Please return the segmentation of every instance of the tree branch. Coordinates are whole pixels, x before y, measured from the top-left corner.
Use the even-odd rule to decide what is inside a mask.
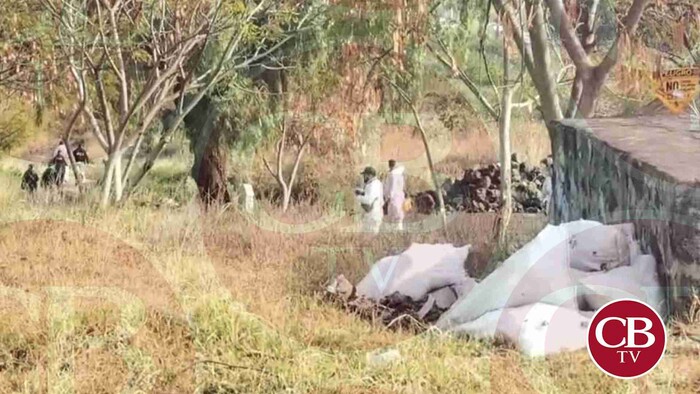
[[[118,68],[117,73],[120,83],[120,94],[119,98],[120,106],[120,123],[125,122],[129,106],[129,86],[123,54],[123,49],[118,30],[118,26],[115,14],[116,8],[121,5],[121,1],[117,1],[113,7],[109,9],[109,17],[111,30],[116,47],[117,63]],[[124,133],[123,129],[119,130],[120,135]]]
[[[289,187],[293,187],[296,179],[296,177],[302,156],[303,156],[304,150],[309,140],[308,136],[307,138],[304,138],[297,153],[292,171],[290,177],[288,184],[289,184]]]
[[[593,67],[580,41],[564,7],[562,0],[545,0],[551,13],[551,20],[559,29],[562,44],[566,50],[576,67],[580,69]]]
[[[264,155],[261,155],[263,162],[266,168],[270,174],[274,179],[277,179],[277,175],[276,174],[272,169],[266,158],[265,159]]]
[[[109,150],[108,153],[110,153],[114,149],[115,143],[114,128],[113,128],[110,105],[107,99],[104,84],[101,75],[101,71],[95,69],[93,72],[96,85],[96,90],[98,95],[100,106],[103,112],[104,119],[103,120],[107,133],[107,138]]]
[[[529,15],[531,13],[533,20],[529,29],[531,45],[533,55],[534,69],[528,71],[540,95],[542,108],[546,121],[561,119],[562,115],[556,82],[554,80],[554,74],[552,70],[549,49],[549,44],[545,29],[546,23],[543,6],[539,1],[528,0],[527,6]]]
[[[649,0],[634,0],[634,3],[630,7],[627,14],[623,19],[621,29],[616,39],[604,58],[594,71],[598,75],[607,75],[619,60],[619,47],[622,40],[626,37],[634,34],[641,18],[644,10],[649,2]]]
[[[459,66],[453,56],[448,52],[448,48],[440,41],[441,47],[445,55],[449,57],[449,61],[438,54],[434,48],[429,43],[427,47],[431,53],[433,53],[437,60],[445,66],[450,71],[458,76],[459,78],[467,87],[487,111],[492,118],[497,121],[499,117],[498,112],[493,107],[485,96],[481,92],[479,88]]]
[[[523,35],[526,28],[515,18],[513,9],[510,3],[505,3],[504,0],[492,0],[492,3],[499,14],[503,14],[506,20],[513,28],[512,32],[513,38],[518,48],[528,70],[530,75],[534,75],[535,68],[534,63],[532,49],[525,44]]]

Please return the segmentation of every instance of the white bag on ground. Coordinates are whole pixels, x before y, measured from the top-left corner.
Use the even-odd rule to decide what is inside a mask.
[[[548,225],[531,241],[503,262],[501,266],[479,283],[465,296],[460,298],[451,309],[444,313],[436,324],[438,328],[445,329],[471,321],[490,311],[511,307],[515,307],[542,302],[577,309],[575,281],[571,277],[569,270],[569,240],[571,236],[602,225],[598,222],[586,221],[576,221],[558,226]]]
[[[665,297],[659,281],[657,270],[656,261],[652,255],[640,255],[633,260],[631,266],[621,267],[605,272],[592,274],[579,280],[581,286],[579,290],[589,309],[597,310],[609,302],[619,299],[628,298],[639,300],[647,303],[657,311],[661,316],[665,316]]]
[[[571,268],[589,272],[594,271],[602,271],[611,269],[621,266],[626,266],[630,265],[630,254],[629,229],[629,225],[600,225],[578,233],[571,236],[569,240],[570,250],[570,264]]]
[[[507,308],[486,313],[476,320],[454,327],[452,331],[483,339],[499,338],[513,344],[516,348],[527,356],[534,357],[581,349],[586,347],[588,325],[591,319],[574,310],[542,303],[537,303],[514,308]]]
[[[370,271],[356,287],[357,295],[378,301],[383,298],[396,292],[409,297],[416,301],[420,300],[433,290],[443,287],[453,285],[462,288],[469,283],[464,267],[471,245],[458,248],[450,244],[412,244],[407,250],[397,256],[391,256],[383,258],[373,265]]]
[[[459,296],[458,290],[453,286],[449,286],[430,292],[429,295],[435,298],[436,301],[435,305],[442,309],[447,309],[453,305],[457,300]],[[471,283],[476,283],[470,277]],[[470,283],[469,281],[464,283]]]

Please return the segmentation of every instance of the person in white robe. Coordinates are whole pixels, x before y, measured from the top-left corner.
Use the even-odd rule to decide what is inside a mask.
[[[399,231],[403,230],[405,191],[404,193],[405,183],[404,175],[405,169],[401,164],[398,167],[395,160],[389,160],[389,173],[386,178],[384,184],[384,198],[387,205],[387,218],[392,227]]]
[[[383,204],[384,200],[383,193],[383,186],[376,176],[376,171],[371,167],[366,167],[362,173],[364,184],[363,190],[355,190],[356,196],[363,209],[363,232],[375,234],[379,233],[383,219]]]

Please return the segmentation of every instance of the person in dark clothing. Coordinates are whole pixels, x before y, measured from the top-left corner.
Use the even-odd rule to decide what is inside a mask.
[[[29,192],[30,193],[34,193],[38,187],[39,177],[35,171],[34,172],[33,164],[30,164],[23,176],[21,185],[21,189]]]
[[[89,163],[89,158],[87,153],[84,147],[82,142],[80,142],[77,148],[73,151],[73,155],[75,162],[75,167],[78,176],[81,183],[85,180],[85,168]]]
[[[79,143],[78,147],[73,151],[73,155],[76,163],[80,163],[87,164],[89,163],[89,158],[85,149],[84,148],[83,143]]]
[[[41,179],[41,186],[46,189],[56,186],[56,171],[53,165],[49,165],[43,173]]]
[[[55,181],[57,186],[62,186],[65,180],[66,168],[67,164],[64,155],[59,153],[55,155],[51,162],[55,169]]]

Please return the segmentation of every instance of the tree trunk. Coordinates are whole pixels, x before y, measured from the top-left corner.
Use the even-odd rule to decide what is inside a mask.
[[[557,84],[555,80],[555,74],[552,70],[549,48],[550,43],[546,31],[547,23],[545,17],[545,13],[541,2],[527,1],[529,13],[534,16],[533,23],[530,24],[529,29],[531,40],[533,62],[534,66],[530,73],[532,79],[540,96],[542,113],[546,123],[563,118],[557,90]]]
[[[568,106],[565,116],[567,118],[574,118],[578,116],[579,112],[579,105],[584,88],[585,83],[585,72],[577,68],[575,75]]]
[[[107,207],[109,204],[111,196],[115,173],[116,162],[114,153],[109,153],[108,159],[103,180],[102,190],[102,194],[101,203],[102,207]]]
[[[449,239],[449,235],[447,225],[447,218],[445,204],[442,192],[442,188],[440,184],[435,170],[433,161],[426,132],[416,108],[414,104],[410,102],[411,109],[419,130],[424,146],[429,168],[435,189],[438,198],[439,210],[442,219],[443,229],[446,238]]]
[[[588,80],[584,80],[582,93],[579,102],[578,110],[581,117],[586,118],[594,117],[595,111],[595,105],[598,98],[609,73],[603,72],[597,67],[591,74],[591,76]]]
[[[122,152],[118,150],[114,153],[115,157],[114,160],[115,162],[113,179],[114,181],[114,201],[117,202],[121,201],[123,194],[122,169]]]
[[[502,248],[506,246],[507,231],[513,210],[511,178],[511,153],[510,130],[512,107],[512,99],[516,88],[511,83],[509,73],[510,66],[507,43],[507,39],[504,35],[503,65],[504,79],[501,108],[501,114],[499,122],[500,155],[501,165],[501,190],[502,206],[501,215],[499,223],[498,235],[499,243]]]
[[[283,212],[287,212],[288,209],[290,204],[291,198],[291,187],[287,188],[283,188],[283,197],[282,206]]]
[[[68,155],[69,163],[73,173],[75,177],[76,185],[80,194],[84,193],[83,192],[83,179],[79,176],[79,172],[73,154],[73,150],[70,142],[74,126],[78,118],[84,109],[86,101],[82,100],[79,106],[73,114],[70,120],[64,133],[64,141]]]
[[[570,96],[569,105],[566,115],[567,118],[589,118],[594,116],[595,112],[595,107],[596,101],[604,84],[608,75],[601,72],[596,68],[590,69],[584,69],[578,68],[576,73]]]
[[[231,198],[227,186],[227,176],[226,165],[227,159],[226,150],[219,146],[219,138],[212,138],[207,145],[199,164],[195,178],[198,187],[200,199],[207,206],[220,204],[231,203]]]
[[[206,206],[232,202],[227,186],[227,173],[226,169],[227,153],[222,141],[221,131],[218,126],[219,112],[214,103],[205,96],[185,119],[185,123],[194,153],[194,161],[191,174],[197,185],[200,199]]]

